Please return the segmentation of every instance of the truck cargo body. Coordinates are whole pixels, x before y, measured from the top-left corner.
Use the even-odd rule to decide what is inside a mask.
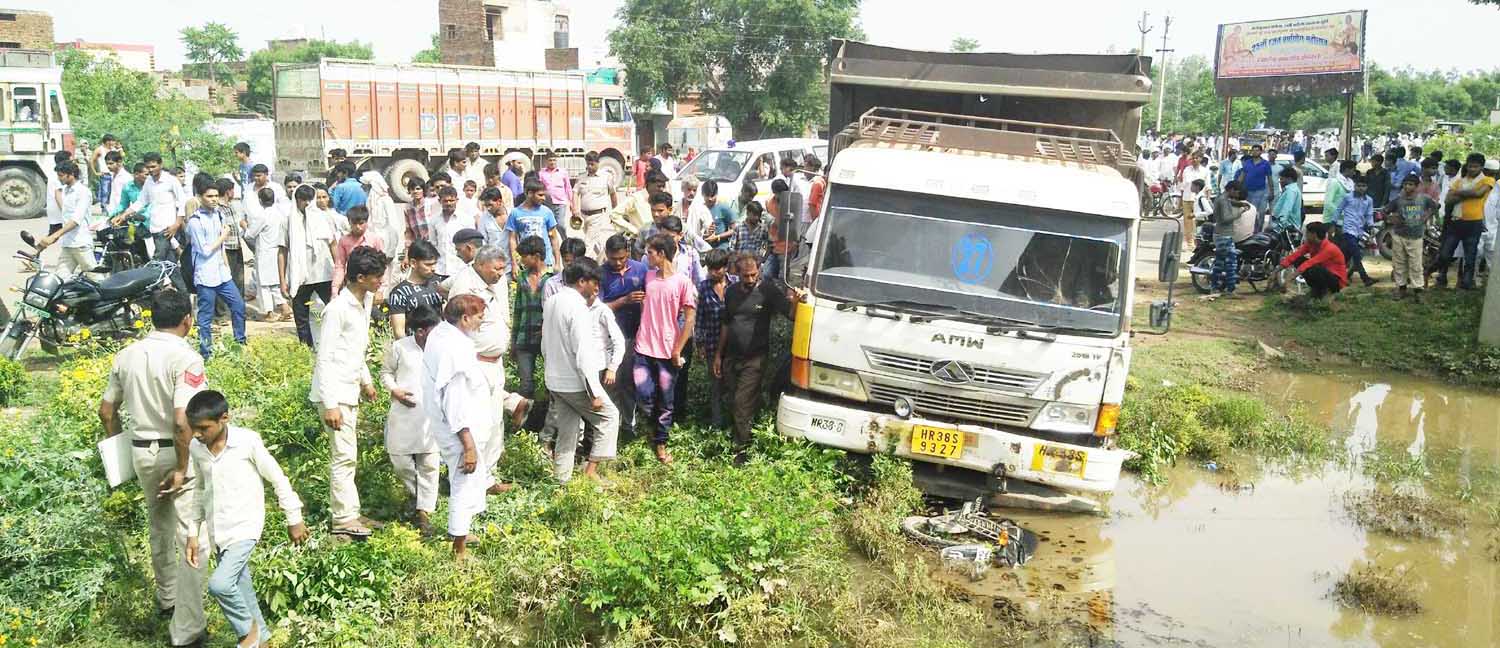
[[[777,424],[783,434],[858,453],[891,452],[939,474],[937,494],[971,494],[953,484],[1027,495],[1099,494],[1113,491],[1128,452],[1115,447],[1113,434],[1127,374],[1140,184],[1132,143],[1151,87],[1136,57],[926,53],[835,40],[831,71],[830,133],[834,135],[827,199],[809,237],[807,299],[796,308],[792,354],[792,390],[780,400]]]
[[[399,160],[416,160],[430,173],[442,168],[447,151],[476,141],[486,161],[495,165],[508,156],[522,156],[529,166],[543,154],[554,154],[565,169],[581,174],[585,152],[599,152],[602,170],[620,179],[630,161],[635,130],[619,86],[588,85],[584,74],[565,72],[519,72],[477,67],[416,64],[380,64],[327,58],[319,63],[278,65],[275,74],[275,102],[278,160],[280,168],[325,174],[328,152],[341,148],[363,169],[387,172]]]

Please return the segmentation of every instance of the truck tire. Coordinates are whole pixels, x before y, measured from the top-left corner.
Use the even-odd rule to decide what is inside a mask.
[[[10,220],[34,218],[41,215],[45,210],[45,191],[46,183],[41,175],[27,168],[14,166],[0,169],[0,219]]]
[[[600,174],[610,178],[611,187],[619,187],[623,181],[624,177],[624,166],[620,161],[613,157],[601,156],[599,160],[599,170]]]
[[[419,161],[407,158],[394,161],[386,168],[386,178],[391,196],[396,202],[403,203],[410,202],[411,197],[406,188],[406,182],[413,178],[425,183],[430,178],[425,166]]]

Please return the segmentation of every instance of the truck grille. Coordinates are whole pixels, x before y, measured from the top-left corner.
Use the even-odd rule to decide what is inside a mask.
[[[1002,369],[967,363],[963,363],[973,376],[970,384],[993,387],[1001,390],[1028,395],[1034,393],[1040,384],[1047,378],[1048,374]],[[917,355],[865,348],[866,357],[872,368],[883,369],[926,378],[932,378],[932,365],[938,359]]]
[[[914,411],[922,414],[953,417],[984,423],[1001,423],[1024,426],[1029,424],[1037,408],[1024,404],[995,402],[925,390],[920,388],[901,387],[872,381],[867,388],[871,402],[891,404],[899,397],[906,397],[912,401]]]

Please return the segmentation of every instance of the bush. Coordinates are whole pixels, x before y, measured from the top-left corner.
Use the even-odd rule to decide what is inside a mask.
[[[18,403],[27,390],[28,380],[24,367],[19,363],[7,358],[0,358],[0,406],[10,406]]]
[[[736,469],[680,460],[669,477],[652,487],[644,498],[600,523],[585,526],[572,544],[576,567],[580,572],[580,601],[612,627],[624,630],[642,623],[658,632],[693,634],[712,628],[714,612],[722,610],[726,602],[756,589],[762,579],[778,572],[817,544],[831,542],[829,531],[833,508],[831,483],[793,466],[758,464]]]

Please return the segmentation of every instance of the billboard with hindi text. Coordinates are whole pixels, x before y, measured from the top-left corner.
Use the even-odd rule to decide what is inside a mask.
[[[1362,86],[1365,69],[1365,29],[1367,13],[1363,10],[1331,14],[1219,25],[1215,61],[1215,85],[1219,94],[1227,96],[1259,96],[1289,94],[1324,95],[1351,92]]]

